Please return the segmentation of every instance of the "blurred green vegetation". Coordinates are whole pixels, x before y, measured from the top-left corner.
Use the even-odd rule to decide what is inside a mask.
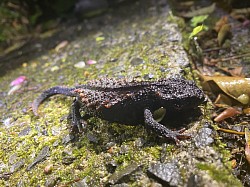
[[[48,21],[55,18],[62,17],[68,14],[73,12],[74,5],[77,0],[69,0],[71,1],[65,0],[2,0],[0,3],[0,14],[1,20],[0,27],[0,51],[9,46],[15,42],[19,42],[30,36],[30,34],[34,32],[34,30],[39,33],[41,30],[41,24],[45,24]],[[39,24],[40,26],[40,31],[39,28]]]
[[[10,42],[10,40],[14,37],[20,36],[21,35],[27,33],[28,29],[29,20],[27,20],[27,12],[25,9],[25,7],[23,7],[19,4],[15,3],[13,3],[10,1],[5,0],[1,2],[0,7],[0,15],[1,19],[0,30],[0,42]]]
[[[74,13],[74,7],[76,3],[81,0],[0,0],[0,53],[10,46],[14,44],[21,43],[30,38],[34,36],[34,34],[38,34],[51,28],[53,20],[60,20],[56,18],[65,18]],[[217,0],[216,3],[223,2],[222,5],[227,7],[227,9],[247,7],[250,6],[250,0],[235,1],[237,0],[227,0],[219,1]],[[127,0],[107,0],[108,4],[111,6]],[[85,0],[87,5],[88,3],[93,2],[101,3],[102,1],[97,1]],[[200,21],[196,19],[194,24]],[[204,19],[203,17],[199,17],[199,19]]]

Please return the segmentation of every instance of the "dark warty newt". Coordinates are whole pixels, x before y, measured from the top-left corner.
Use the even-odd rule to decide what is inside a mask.
[[[94,116],[111,122],[115,122],[128,125],[136,125],[143,124],[148,128],[155,132],[157,135],[172,139],[178,142],[179,139],[185,138],[188,136],[178,131],[172,131],[165,126],[154,120],[152,112],[162,107],[172,111],[191,110],[197,107],[204,102],[205,98],[203,91],[195,85],[194,81],[187,80],[181,77],[174,78],[162,79],[155,81],[129,81],[126,79],[121,79],[117,80],[112,78],[102,78],[104,79],[90,81],[85,84],[72,88],[57,86],[51,88],[45,91],[34,101],[32,106],[34,114],[38,116],[38,107],[43,101],[52,96],[58,94],[74,97],[76,97],[71,107],[70,117],[73,127],[77,127],[78,131],[82,133],[82,128],[80,111],[84,111],[89,116]]]

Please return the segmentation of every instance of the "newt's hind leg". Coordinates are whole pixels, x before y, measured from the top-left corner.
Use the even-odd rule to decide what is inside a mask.
[[[148,109],[146,109],[145,108],[144,113],[145,126],[150,129],[157,133],[157,135],[158,135],[175,140],[176,143],[180,142],[179,141],[179,139],[185,139],[190,137],[190,136],[183,134],[182,135],[180,131],[173,131],[169,129],[163,125],[159,123],[154,120],[152,112]]]
[[[71,109],[69,114],[68,119],[70,122],[72,126],[72,131],[76,131],[81,133],[83,130],[81,117],[80,110],[80,102],[76,99],[75,99],[71,106]]]

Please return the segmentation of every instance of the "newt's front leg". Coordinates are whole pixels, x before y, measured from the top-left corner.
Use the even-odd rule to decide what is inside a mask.
[[[157,133],[158,135],[175,140],[176,143],[180,142],[179,141],[179,139],[185,139],[190,137],[190,136],[183,134],[180,133],[180,131],[173,131],[169,129],[163,125],[159,123],[154,120],[152,112],[148,109],[146,109],[145,108],[144,113],[145,126],[150,129]]]

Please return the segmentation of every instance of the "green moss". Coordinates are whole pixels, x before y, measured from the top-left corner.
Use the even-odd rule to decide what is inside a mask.
[[[202,170],[207,171],[212,178],[218,182],[223,184],[227,186],[231,186],[233,187],[240,186],[238,187],[242,186],[241,182],[237,179],[231,174],[230,170],[228,170],[216,167],[216,165],[210,164],[201,163],[197,164],[197,167]]]
[[[126,163],[132,160],[132,154],[133,156],[132,152],[129,152],[118,156],[114,158],[117,163],[119,164]]]
[[[231,151],[227,149],[227,147],[226,143],[224,143],[218,138],[216,141],[216,145],[213,146],[215,150],[219,152],[219,153],[223,155],[222,157],[222,161],[227,168],[231,168],[232,166],[230,160],[232,156],[231,152],[229,152]]]
[[[153,147],[146,147],[144,150],[146,153],[152,156],[156,159],[159,159],[160,157],[161,152],[162,148],[159,146],[155,146]]]

